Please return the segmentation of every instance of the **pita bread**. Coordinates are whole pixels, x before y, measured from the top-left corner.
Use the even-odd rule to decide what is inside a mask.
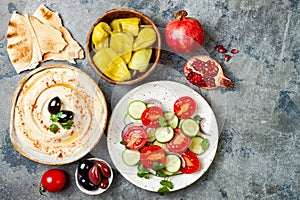
[[[69,31],[62,25],[62,21],[58,14],[51,11],[42,4],[36,11],[33,16],[26,14],[23,16],[15,12],[13,14],[8,25],[7,36],[7,52],[14,67],[18,73],[26,70],[35,68],[39,63],[49,60],[64,60],[75,63],[75,59],[80,58],[80,59],[84,58],[84,54],[83,50],[77,42],[72,37]]]
[[[63,27],[61,19],[58,14],[53,12],[43,5],[43,4],[39,6],[39,8],[34,12],[33,16],[34,16],[38,19],[45,24],[48,24],[52,26],[58,30],[62,33],[62,36],[67,43],[67,45],[63,50],[58,53],[53,52],[45,53],[43,56],[43,61],[50,60],[69,60],[70,62],[74,62],[73,58],[74,59],[80,58],[80,59],[84,58],[83,51],[79,44],[73,39],[69,31],[64,27]]]
[[[19,14],[15,11],[12,16],[9,22],[7,33],[7,51],[10,59],[18,74],[19,72],[26,70],[35,68],[38,64],[42,57],[38,44],[38,42],[33,33],[34,32],[28,20],[23,16]]]
[[[25,14],[25,18],[29,20],[33,28],[34,32],[39,44],[40,50],[42,55],[46,53],[51,52],[58,53],[64,49],[67,44],[63,38],[62,33],[48,24],[45,24],[39,21],[36,17]]]

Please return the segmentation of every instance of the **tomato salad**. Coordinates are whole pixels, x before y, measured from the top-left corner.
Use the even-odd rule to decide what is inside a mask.
[[[201,128],[201,122],[202,118],[196,113],[197,105],[194,99],[188,96],[183,96],[175,100],[172,111],[164,111],[160,102],[156,99],[148,100],[134,100],[130,102],[124,120],[125,125],[122,131],[122,139],[121,143],[125,146],[122,156],[123,161],[126,165],[133,166],[138,166],[138,177],[149,178],[149,174],[153,174],[159,176],[166,177],[182,173],[189,174],[195,173],[201,169],[201,162],[197,156],[205,152],[209,146],[209,142]]]

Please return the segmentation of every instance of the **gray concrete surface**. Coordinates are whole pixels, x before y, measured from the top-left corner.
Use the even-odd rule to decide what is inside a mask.
[[[33,183],[38,183],[43,172],[53,167],[36,163],[25,158],[14,149],[9,139],[9,122],[11,98],[17,84],[28,72],[17,74],[10,63],[6,49],[7,41],[5,37],[8,22],[13,11],[17,10],[21,13],[33,13],[42,2],[51,9],[59,13],[65,26],[84,49],[87,32],[99,15],[106,11],[114,8],[127,7],[141,11],[153,19],[162,30],[172,18],[172,13],[180,9],[186,9],[191,17],[198,19],[203,25],[206,36],[203,48],[194,54],[208,54],[222,64],[226,76],[233,80],[235,87],[231,89],[219,89],[212,91],[206,91],[190,85],[183,76],[182,65],[190,55],[179,55],[170,51],[164,44],[160,64],[156,70],[145,82],[157,80],[171,80],[180,82],[193,88],[205,97],[216,113],[220,130],[220,139],[216,156],[209,170],[197,181],[189,187],[161,197],[156,193],[143,190],[131,184],[114,169],[115,178],[112,187],[104,193],[94,197],[83,194],[75,185],[74,174],[77,162],[57,167],[65,170],[69,175],[69,180],[65,189],[58,193],[47,193],[48,199],[235,199],[300,199],[300,148],[299,144],[300,130],[300,80],[300,34],[299,15],[300,5],[299,0],[213,0],[209,1],[179,0],[158,1],[136,0],[113,0],[109,1],[83,0],[77,1],[73,0],[57,1],[53,0],[39,1],[15,1],[1,0],[0,5],[0,83],[1,109],[0,132],[0,199],[47,199],[34,188]],[[87,59],[77,61],[76,66],[89,74],[98,84],[105,94],[110,112],[123,94],[140,84],[130,86],[114,86],[99,79],[90,66]],[[237,48],[240,52],[228,62],[223,61],[223,55],[213,50],[218,43],[228,48]],[[104,136],[91,154],[111,162]]]

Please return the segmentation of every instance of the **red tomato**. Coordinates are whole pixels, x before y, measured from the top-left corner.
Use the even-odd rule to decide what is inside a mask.
[[[184,135],[181,131],[181,129],[177,128],[173,130],[175,134],[173,138],[170,142],[166,143],[166,145],[167,149],[171,152],[179,153],[180,154],[186,151],[190,144],[191,138],[187,136]]]
[[[66,177],[64,172],[62,170],[58,169],[51,169],[47,171],[46,171],[43,175],[41,179],[41,183],[44,188],[45,189],[50,192],[57,192],[61,190],[62,190],[65,185],[66,181]]]
[[[155,145],[151,145],[151,146],[146,147],[141,151],[140,158],[142,164],[146,167],[150,169],[152,169],[152,163],[154,162],[158,162],[164,164],[165,164],[166,160],[166,156],[164,150],[159,146]]]
[[[197,156],[196,154],[189,150],[185,150],[187,151],[185,152],[181,155],[184,160],[184,164],[183,165],[180,169],[181,172],[187,174],[191,174],[198,171],[200,169],[201,165],[200,161]]]
[[[122,140],[125,141],[127,147],[132,150],[138,150],[142,148],[145,144],[147,139],[147,133],[146,131],[143,127],[139,126],[133,126],[129,128],[128,129],[124,134]]]
[[[157,106],[151,106],[144,110],[141,116],[141,118],[143,125],[144,125],[151,128],[156,128],[160,126],[159,121],[159,117],[164,115],[162,109]]]
[[[177,116],[182,119],[190,118],[194,113],[196,109],[196,102],[191,97],[187,96],[183,96],[176,100],[174,104],[174,111]]]

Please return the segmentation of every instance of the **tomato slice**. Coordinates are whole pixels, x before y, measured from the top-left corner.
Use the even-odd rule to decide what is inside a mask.
[[[194,113],[196,109],[196,103],[193,98],[192,98],[188,96],[183,96],[176,100],[174,104],[174,111],[177,116],[182,119],[190,118]]]
[[[159,117],[164,115],[162,109],[157,106],[152,106],[147,108],[142,112],[141,118],[143,125],[144,125],[150,128],[156,128],[160,126],[159,121]]]
[[[167,149],[171,152],[179,153],[180,154],[184,152],[188,149],[189,145],[190,145],[191,139],[190,137],[186,136],[182,133],[180,128],[175,128],[174,131],[175,134],[173,138],[170,142],[166,143],[166,145]]]
[[[127,147],[132,150],[138,150],[142,148],[146,143],[147,137],[147,133],[146,131],[143,127],[139,126],[131,126],[133,127],[129,127],[127,131],[123,134],[122,139],[126,144],[125,143],[126,147]]]
[[[184,164],[180,169],[181,172],[187,174],[191,174],[196,172],[200,169],[201,165],[200,161],[195,153],[194,153],[189,150],[187,150],[181,155],[184,161]]]
[[[142,149],[140,156],[141,163],[146,167],[150,169],[152,169],[152,163],[154,162],[158,162],[164,164],[165,164],[166,160],[166,156],[164,150],[159,146],[155,145],[151,145],[151,146],[146,147]]]

